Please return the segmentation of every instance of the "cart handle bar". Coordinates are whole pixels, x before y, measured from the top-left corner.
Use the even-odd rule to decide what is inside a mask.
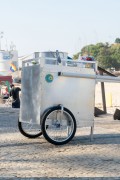
[[[98,75],[94,74],[96,75],[87,74],[83,74],[73,73],[62,72],[58,72],[58,76],[70,77],[81,78],[95,79],[97,82],[109,82],[120,83],[120,78],[118,77],[106,76]]]

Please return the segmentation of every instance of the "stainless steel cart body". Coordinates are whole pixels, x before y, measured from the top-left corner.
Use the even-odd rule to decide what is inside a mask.
[[[95,78],[89,78],[77,77],[77,75],[95,75],[95,73],[94,69],[76,67],[72,67],[59,65],[48,65],[48,64],[44,66],[42,68],[40,64],[39,65],[27,66],[23,66],[22,83],[22,95],[21,99],[20,120],[22,122],[27,121],[31,121],[31,119],[33,123],[40,123],[40,117],[39,113],[42,115],[47,108],[60,104],[72,111],[74,115],[78,125],[82,127],[87,126],[93,126],[94,118],[94,113],[95,91]],[[46,77],[51,75],[52,79],[51,82],[47,81]],[[67,73],[72,75],[70,77],[66,76],[63,76],[62,73]],[[32,105],[31,102],[33,99],[34,103]],[[37,117],[35,119],[35,116],[39,116]],[[61,75],[58,74],[61,73]],[[73,73],[73,78],[72,76]],[[34,108],[34,113],[33,111]],[[33,115],[33,120],[32,118]]]
[[[20,117],[19,121],[20,125],[20,130],[25,136],[32,137],[37,137],[38,135],[43,133],[44,137],[50,142],[54,144],[63,144],[69,142],[73,137],[75,133],[76,129],[76,125],[80,127],[91,127],[91,138],[92,138],[94,123],[94,114],[95,92],[95,87],[96,81],[111,81],[109,77],[102,78],[96,75],[96,61],[72,61],[68,64],[68,60],[64,59],[59,64],[56,58],[47,58],[47,62],[45,57],[34,62],[30,60],[23,62],[22,73],[22,93],[21,100]],[[22,127],[21,123],[26,123],[32,125],[37,124],[42,126],[42,132],[35,135],[27,135],[24,131]],[[63,140],[64,138],[62,137],[62,140],[56,140],[57,137],[53,138],[53,133],[59,133],[59,137],[63,136],[65,137],[65,141]],[[64,129],[62,136],[60,133],[66,126],[67,132],[67,135]],[[120,79],[114,78],[111,80],[113,81],[120,82]],[[63,117],[63,121],[67,122],[61,122]]]

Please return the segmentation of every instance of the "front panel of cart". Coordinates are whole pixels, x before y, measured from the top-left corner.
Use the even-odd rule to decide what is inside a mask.
[[[31,66],[26,66],[22,68],[22,81],[21,88],[22,92],[21,101],[20,112],[20,116],[19,121],[21,122],[25,122],[35,124],[40,124],[40,103],[41,99],[40,98],[41,94],[40,75],[41,74],[40,69],[40,65],[35,65]]]
[[[64,67],[54,66],[54,70],[51,65],[50,67],[43,68],[41,72],[41,84],[42,82],[41,91],[41,114],[47,109],[50,107],[55,106],[59,104],[61,104],[72,112],[77,122],[77,126],[85,127],[86,126],[93,126],[94,116],[94,104],[95,98],[94,100],[95,94],[95,79],[84,78],[68,77],[59,76],[57,72],[74,72],[80,74],[95,74],[94,70],[90,69],[81,69],[77,67]]]

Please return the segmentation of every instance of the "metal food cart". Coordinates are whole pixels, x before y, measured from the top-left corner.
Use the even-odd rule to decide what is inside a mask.
[[[76,132],[77,127],[91,127],[91,132],[90,134],[91,140],[93,135],[94,119],[95,88],[96,81],[110,81],[109,77],[106,78],[96,75],[96,61],[86,61],[78,60],[74,61],[72,60],[68,60],[66,55],[64,52],[61,57],[58,52],[52,57],[48,57],[44,52],[44,56],[40,57],[40,58],[28,60],[23,62],[22,69],[22,91],[20,113],[18,124],[19,129],[22,134],[27,137],[31,138],[35,138],[43,134],[46,140],[51,143],[57,145],[61,145],[69,142],[74,136]],[[112,81],[120,82],[120,78],[113,78]]]

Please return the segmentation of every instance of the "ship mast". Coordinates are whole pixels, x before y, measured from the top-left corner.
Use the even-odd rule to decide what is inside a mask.
[[[4,32],[1,31],[0,34],[0,50],[2,50],[1,47],[1,40],[3,37]]]

